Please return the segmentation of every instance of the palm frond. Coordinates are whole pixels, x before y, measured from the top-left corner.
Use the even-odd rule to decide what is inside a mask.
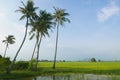
[[[15,37],[12,35],[8,35],[8,36],[4,38],[6,39],[2,41],[3,43],[8,44],[14,44],[15,42]]]
[[[65,9],[57,8],[54,7],[54,9],[55,11],[53,16],[54,20],[55,23],[53,24],[60,24],[62,27],[66,21],[67,22],[70,23],[70,20],[67,18],[65,17],[70,15],[69,14],[69,13],[64,12],[67,11]]]
[[[22,0],[21,2],[24,7],[26,7],[26,6]]]
[[[35,35],[34,32],[31,37],[28,39],[32,40]]]
[[[22,20],[26,18],[26,16],[25,15],[21,16],[22,17],[18,20]]]

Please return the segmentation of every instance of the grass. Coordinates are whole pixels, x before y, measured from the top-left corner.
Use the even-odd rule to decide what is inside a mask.
[[[56,67],[56,72],[73,72],[88,73],[96,73],[100,74],[100,73],[115,74],[120,74],[120,62],[57,62],[56,66],[57,68]],[[52,62],[40,62],[39,64],[39,68],[42,70],[48,71],[48,70],[52,71],[54,70],[51,70],[52,64]]]
[[[52,66],[53,62],[39,62],[38,67],[38,72],[35,72],[27,70],[12,71],[12,74],[10,75],[6,75],[5,72],[0,72],[0,78],[15,78],[28,77],[40,75],[45,75],[59,73],[86,73],[101,74],[116,74],[120,75],[120,62],[58,62],[56,63],[56,67],[55,71],[53,68],[52,70]]]

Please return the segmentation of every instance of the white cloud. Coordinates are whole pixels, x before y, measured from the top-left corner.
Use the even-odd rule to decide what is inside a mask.
[[[99,23],[100,22],[104,22],[104,21],[109,19],[111,17],[118,14],[120,11],[120,7],[116,5],[116,3],[112,1],[113,2],[109,2],[111,3],[101,9],[98,13],[97,15]]]

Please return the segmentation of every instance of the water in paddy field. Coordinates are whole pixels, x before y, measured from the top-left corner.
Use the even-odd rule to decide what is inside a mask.
[[[1,79],[4,80],[120,80],[120,75],[101,75],[87,74],[62,74],[58,75],[54,75],[42,76],[33,77],[29,78],[19,79]]]

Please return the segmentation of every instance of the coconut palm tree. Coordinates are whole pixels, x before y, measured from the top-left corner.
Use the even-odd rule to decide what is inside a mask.
[[[20,51],[26,39],[27,34],[28,30],[28,28],[29,20],[33,18],[36,13],[35,14],[35,10],[39,7],[34,7],[34,4],[32,0],[28,0],[26,5],[22,2],[24,1],[20,2],[23,4],[23,7],[19,7],[19,10],[15,10],[22,13],[23,14],[20,19],[21,20],[26,19],[26,22],[25,29],[26,27],[24,37],[22,42],[14,58],[12,62],[7,70],[7,74],[9,74],[11,71],[11,69]]]
[[[36,42],[34,47],[31,59],[32,62],[34,56],[37,45],[37,42]],[[31,40],[31,39],[30,38],[30,40]]]
[[[41,10],[40,11],[38,16],[35,16],[37,17],[33,20],[31,20],[31,24],[33,27],[31,31],[31,32],[35,31],[36,33],[36,41],[37,51],[37,55],[35,67],[35,71],[37,71],[38,60],[39,56],[39,52],[40,46],[42,39],[43,36],[44,38],[46,35],[49,36],[49,30],[51,30],[53,22],[52,24],[52,15],[51,14],[46,12],[47,11]],[[35,35],[34,32],[31,38]]]
[[[9,44],[14,44],[15,42],[15,37],[12,35],[7,35],[9,36],[5,37],[5,40],[1,41],[6,44],[5,52],[4,53],[4,58],[6,56],[6,52],[9,46]]]
[[[56,40],[55,53],[53,67],[53,69],[55,69],[56,63],[57,50],[58,44],[58,37],[59,35],[58,36],[59,32],[59,27],[60,25],[63,26],[65,22],[69,22],[71,21],[67,18],[65,17],[70,15],[68,14],[70,13],[66,13],[65,10],[66,9],[62,9],[54,7],[55,13],[53,15],[54,20],[55,24],[55,26],[57,29]]]

